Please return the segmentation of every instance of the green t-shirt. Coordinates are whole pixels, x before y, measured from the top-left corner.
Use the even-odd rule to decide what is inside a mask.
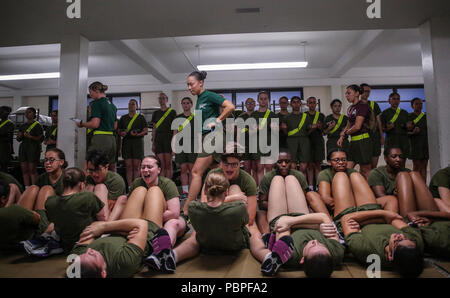
[[[105,181],[103,182],[108,190],[108,199],[112,200],[116,200],[119,196],[127,194],[126,193],[126,189],[125,182],[122,177],[118,174],[114,172],[110,171],[108,171]],[[91,176],[86,177],[86,183],[88,184],[95,185],[95,183]]]
[[[428,226],[420,228],[425,246],[425,251],[437,257],[450,258],[450,221],[437,221]]]
[[[143,138],[143,136],[139,137],[131,136],[131,134],[130,134],[132,130],[137,130],[138,132],[139,133],[143,131],[147,126],[148,128],[147,122],[145,118],[142,114],[139,114],[136,118],[132,125],[130,130],[124,138],[124,140],[133,139],[139,139]],[[130,114],[126,114],[122,116],[121,117],[118,123],[118,129],[121,130],[126,130],[132,118],[128,115]]]
[[[102,131],[114,131],[114,124],[117,120],[117,109],[115,105],[111,101],[104,97],[93,101],[91,108],[91,118],[100,118],[100,126],[95,130]]]
[[[63,171],[60,177],[55,184],[52,184],[50,181],[49,174],[46,172],[37,177],[36,181],[36,185],[40,188],[42,188],[44,186],[48,185],[53,187],[56,195],[61,195],[63,192],[64,188],[63,183],[63,179],[64,173]]]
[[[372,254],[376,254],[381,258],[382,266],[389,266],[390,262],[386,259],[385,252],[385,248],[389,243],[390,236],[394,233],[399,233],[404,234],[406,238],[416,243],[417,246],[423,254],[423,248],[424,248],[422,236],[419,230],[411,227],[405,227],[400,230],[389,224],[370,224],[363,227],[360,232],[355,232],[351,233],[345,237],[345,241],[348,246],[349,250],[355,257],[358,261],[365,264],[368,255]]]
[[[6,144],[11,143],[11,145],[13,141],[14,127],[14,123],[11,121],[9,121],[1,127],[0,128],[0,143],[2,143]],[[0,125],[4,123],[4,121],[0,121]]]
[[[335,175],[332,170],[332,168],[328,168],[326,169],[321,171],[318,175],[318,179],[319,185],[321,181],[323,181],[328,182],[331,186],[332,182],[332,181]],[[347,176],[350,177],[350,174],[358,171],[355,170],[350,168],[347,168],[346,171]]]
[[[402,109],[401,110],[397,119],[394,123],[395,124],[393,129],[388,132],[385,133],[388,135],[407,135],[406,124],[408,120],[408,112]],[[386,127],[387,125],[394,116],[396,114],[396,110],[392,109],[393,108],[388,108],[382,112],[380,117],[383,127]]]
[[[308,112],[304,112],[308,114],[308,118],[310,118],[310,124],[308,128],[308,131],[311,127],[312,124],[313,126],[313,121],[316,115],[316,113],[319,113],[319,116],[317,121],[316,124],[322,123],[323,124],[325,120],[325,117],[323,113],[317,112],[311,115],[308,110]],[[323,140],[322,130],[318,128],[312,132],[309,136],[313,141],[321,139]]]
[[[424,115],[415,125],[414,122],[413,123],[414,127],[419,127],[420,130],[418,134],[412,135],[415,136],[427,136],[427,123],[426,114],[424,114]],[[408,114],[408,121],[414,121],[414,120],[419,116],[413,113],[409,113],[411,114]]]
[[[237,185],[240,187],[241,191],[245,193],[247,197],[252,196],[256,196],[257,192],[256,182],[254,181],[253,177],[243,170],[239,168],[239,174],[237,179],[232,181],[229,181],[230,185]],[[220,168],[215,168],[217,169],[210,170],[209,173],[219,172],[223,173],[223,170]]]
[[[293,130],[298,128],[304,113],[296,114],[291,113],[285,116],[284,116],[282,120],[281,121],[287,125],[287,133],[288,133]],[[290,135],[286,134],[288,138],[297,137],[306,137],[308,136],[309,126],[310,128],[312,122],[311,118],[307,116],[301,129],[294,134],[289,136]]]
[[[373,169],[370,173],[368,179],[368,183],[370,187],[377,186],[384,186],[386,195],[391,195],[394,193],[396,186],[396,179],[391,177],[388,173],[386,167],[387,166],[380,166],[380,167]],[[404,168],[399,171],[404,172],[404,171],[408,172],[412,171],[406,168]]]
[[[272,170],[264,175],[260,183],[259,188],[259,193],[267,195],[269,194],[270,185],[273,179],[277,174],[277,170]],[[288,175],[292,175],[296,177],[302,189],[305,191],[308,189],[308,185],[305,177],[303,173],[299,171],[292,169],[290,169]]]
[[[130,278],[142,268],[142,261],[144,257],[144,251],[134,244],[127,242],[127,238],[119,235],[112,235],[110,236],[96,239],[91,244],[75,246],[71,253],[72,254],[80,255],[86,252],[88,248],[98,251],[103,257],[107,265],[107,269],[106,270],[108,278]]]
[[[237,251],[241,249],[249,247],[249,233],[245,226],[248,223],[249,217],[246,206],[243,202],[239,201],[228,203],[224,203],[217,207],[211,207],[204,203],[194,201],[189,204],[189,216],[192,224],[196,232],[196,238],[201,248],[201,250],[208,253]]]
[[[303,256],[303,250],[307,243],[312,240],[316,240],[321,243],[325,245],[329,251],[333,259],[333,263],[336,265],[341,264],[344,256],[345,247],[335,240],[326,238],[320,231],[311,229],[297,229],[291,233],[294,244],[294,250],[292,256],[285,265],[291,267],[296,267],[300,266],[300,261]]]
[[[160,188],[164,195],[165,200],[167,201],[173,198],[178,197],[179,197],[179,193],[175,183],[172,180],[162,176],[158,176],[158,185],[156,185]],[[135,179],[132,184],[130,188],[130,194],[135,189],[140,186],[144,187],[147,189],[149,189],[142,177],[138,177],[140,178]]]
[[[429,185],[429,188],[434,198],[440,198],[438,187],[442,187],[449,188],[450,190],[450,166],[445,168],[444,168],[435,173],[432,178]]]
[[[337,129],[332,133],[327,135],[328,138],[339,138],[340,136],[341,131],[345,128],[347,124],[348,118],[346,115],[344,115],[341,123]],[[337,124],[336,125],[333,129],[337,126],[339,118],[337,119],[333,117],[333,114],[331,114],[327,116],[324,121],[323,130],[329,129],[328,128],[328,123],[332,121],[333,121]]]
[[[168,133],[172,133],[171,126],[173,120],[177,117],[176,112],[173,108],[162,122],[158,128],[156,129],[156,124],[164,115],[167,111],[166,109],[165,111],[159,110],[155,111],[152,116],[153,129],[155,129],[157,134],[163,133],[167,134]],[[166,141],[170,142],[170,139]]]
[[[38,122],[32,129],[30,132],[30,135],[33,136],[40,136],[42,137],[40,141],[35,141],[31,139],[24,136],[22,140],[22,145],[36,145],[36,144],[40,145],[44,135],[44,131],[42,127]],[[20,132],[25,133],[26,131],[34,122],[30,123],[25,123],[20,126],[19,129]]]
[[[84,229],[86,227],[96,220],[96,216],[104,206],[104,203],[100,201],[94,193],[90,192],[81,192],[66,196],[52,196],[48,198],[45,204],[48,219],[55,224],[55,231],[61,238],[62,244],[65,251],[69,251],[78,240],[81,233]]]
[[[7,173],[1,172],[0,173],[0,180],[1,180],[8,184],[13,184],[17,185],[21,192],[25,191],[24,190],[23,187],[17,180],[16,178],[11,175]]]
[[[215,120],[220,114],[220,108],[225,100],[225,99],[216,93],[209,91],[205,89],[204,92],[199,95],[196,104],[195,110],[202,110],[202,119],[200,124],[202,128],[202,134],[211,132],[207,129],[203,129],[204,125],[212,121],[206,122],[209,118],[213,118]],[[200,117],[195,119],[199,122]]]
[[[18,242],[26,240],[31,239],[35,233],[38,229],[39,223],[35,222],[34,216],[32,211],[26,209],[19,205],[12,205],[5,208],[0,208],[0,250],[9,250],[17,248]]]

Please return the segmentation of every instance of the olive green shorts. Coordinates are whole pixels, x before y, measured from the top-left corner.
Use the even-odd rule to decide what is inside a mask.
[[[50,225],[50,221],[49,221],[45,210],[36,210],[34,211],[40,215],[40,221],[38,227],[38,228],[35,233],[35,236],[38,236],[45,232],[49,225]]]
[[[429,158],[428,140],[426,135],[424,136],[416,136],[410,137],[410,146],[411,150],[409,156],[410,159],[415,160],[428,160]]]
[[[41,145],[42,144],[33,142],[32,144],[29,143],[25,144],[22,142],[19,147],[19,162],[25,162],[38,164],[40,161],[41,149]]]
[[[370,139],[372,143],[372,155],[373,157],[377,157],[381,155],[381,147],[380,136],[379,132],[375,133],[370,133]]]
[[[322,162],[325,158],[325,145],[324,140],[322,136],[318,137],[310,138],[311,148],[311,161],[314,162]]]
[[[327,151],[326,152],[327,156],[328,154],[332,149],[339,148],[345,150],[348,154],[349,150],[349,142],[347,138],[343,140],[342,148],[337,145],[337,142],[339,138],[328,138],[327,140],[326,147]]]
[[[142,160],[144,156],[144,139],[142,138],[137,138],[133,139],[123,139],[122,146],[122,155],[123,159],[137,159]]]
[[[377,204],[367,204],[359,207],[353,206],[345,209],[340,213],[336,216],[334,218],[334,222],[340,234],[343,235],[342,223],[341,222],[342,218],[344,215],[360,211],[365,211],[378,210],[382,209],[381,205]]]
[[[349,149],[348,160],[351,161],[355,162],[357,164],[363,165],[367,164],[371,164],[372,160],[372,143],[370,139],[370,138],[360,140],[356,141],[351,141],[350,144]]]
[[[275,232],[275,225],[279,218],[283,216],[288,216],[295,217],[305,215],[304,213],[290,213],[286,214],[282,214],[276,217],[269,223],[270,229],[271,232]]]
[[[175,154],[175,161],[177,164],[192,163],[192,164],[195,163],[197,156],[197,154],[195,153],[186,153],[183,152]]]
[[[171,145],[172,135],[170,132],[166,133],[160,132],[162,133],[156,133],[154,142],[155,148],[155,154],[168,153],[172,153],[172,149]]]
[[[93,135],[91,139],[91,143],[88,149],[88,151],[95,150],[101,150],[107,153],[109,162],[111,163],[115,163],[116,161],[116,153],[117,149],[116,144],[116,137],[113,135]]]
[[[291,161],[296,162],[307,162],[311,161],[311,148],[310,139],[307,137],[288,137],[287,140],[287,144],[288,150],[291,156]]]

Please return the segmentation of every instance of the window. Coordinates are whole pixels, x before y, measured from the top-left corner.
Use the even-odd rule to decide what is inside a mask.
[[[423,85],[413,86],[400,86],[396,87],[388,86],[372,86],[370,95],[369,100],[375,101],[379,104],[381,111],[383,111],[391,107],[390,106],[388,99],[389,99],[389,95],[393,92],[399,93],[400,97],[400,103],[399,107],[405,110],[409,113],[413,112],[410,102],[413,98],[417,97],[424,100],[423,105],[423,112],[426,112],[426,105],[425,98],[424,89]]]

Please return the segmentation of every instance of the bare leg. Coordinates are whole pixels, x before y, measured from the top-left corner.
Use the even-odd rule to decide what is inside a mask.
[[[273,167],[273,165],[271,164],[266,164],[265,166],[264,164],[265,173],[267,173],[271,171]]]
[[[31,180],[29,175],[28,164],[27,162],[22,162],[20,163],[22,174],[23,179],[24,183],[25,188],[26,187],[32,185]]]
[[[256,214],[256,224],[261,233],[270,233],[270,228],[269,223],[267,219],[267,212],[262,210],[258,210]]]
[[[400,215],[405,218],[409,212],[416,211],[417,209],[414,193],[414,189],[412,180],[410,175],[406,172],[401,172],[397,174],[396,181],[396,187],[398,195],[397,196],[399,204]]]
[[[128,199],[124,209],[120,217],[120,219],[131,218],[141,218],[142,216],[143,209],[144,205],[144,200],[147,194],[147,189],[144,187],[140,186],[135,189],[131,194]]]
[[[35,205],[34,210],[45,210],[45,203],[48,198],[49,197],[55,195],[55,192],[52,186],[46,185],[41,188],[37,197],[37,199]]]
[[[10,189],[5,207],[7,207],[19,201],[21,194],[21,193],[17,185],[12,183],[9,184]]]
[[[34,185],[29,187],[24,191],[17,204],[29,210],[33,210],[40,189],[38,186]]]
[[[396,197],[391,195],[387,195],[389,196],[385,196],[377,198],[376,197],[376,202],[382,206],[383,210],[390,211],[397,213],[399,212],[399,210],[398,201]]]
[[[138,178],[140,177],[140,172],[141,160],[137,159],[132,159],[133,178],[132,182],[133,181]]]
[[[264,166],[260,161],[256,161],[257,163],[257,178],[256,182],[258,186],[260,182],[261,182],[264,175]]]
[[[159,187],[155,186],[149,188],[145,196],[144,205],[144,209],[142,217],[146,219],[150,220],[156,224],[160,227],[163,227],[163,214],[167,207],[166,202],[164,198],[164,195]]]
[[[335,206],[334,211],[334,216],[338,215],[344,210],[350,207],[356,206],[356,205],[350,181],[346,173],[340,172],[335,174],[332,183],[332,193],[334,197]]]
[[[314,172],[315,184],[313,185],[318,185],[318,178],[317,180],[318,175],[321,170],[321,163],[322,163],[320,160],[319,162],[315,162],[314,164],[315,168],[314,167],[315,174]]]
[[[188,185],[190,185],[192,181],[192,173],[194,165],[193,163],[188,163],[187,166],[188,164],[188,168],[189,176]]]
[[[356,164],[354,164],[356,163],[352,161],[348,161],[347,164],[347,168],[354,168]]]
[[[133,181],[133,164],[131,159],[126,159],[124,160],[126,171],[126,175],[127,185],[130,187]]]
[[[107,217],[107,220],[110,216],[110,213],[108,201],[108,191],[105,185],[103,184],[100,184],[93,186],[91,191],[104,203],[103,212],[106,219]]]
[[[254,225],[248,227],[250,234],[251,232],[250,243],[250,249],[251,253],[255,259],[256,259],[260,262],[263,262],[266,255],[271,252],[270,250],[266,248],[262,240],[261,239],[261,234],[257,227]]]
[[[419,172],[411,172],[410,175],[414,188],[416,203],[418,210],[438,211],[439,209],[435,202],[429,189],[426,185]]]
[[[163,153],[159,153],[158,155],[157,153],[157,156],[159,159],[161,163],[161,171],[160,175],[166,177],[167,177],[166,174],[166,160],[164,159],[164,155]]]
[[[377,202],[374,194],[370,188],[370,187],[364,177],[359,173],[355,172],[350,175],[350,179],[351,185],[353,192],[355,203],[357,207],[369,204],[377,204]]]
[[[307,176],[307,169],[308,163],[304,162],[300,162],[299,165],[299,170],[303,173],[306,178]]]
[[[187,186],[189,185],[189,181],[188,172],[189,171],[188,164],[186,163],[180,164],[181,172],[180,178],[182,186]]]
[[[450,213],[450,205],[446,204],[442,199],[438,198],[434,198],[434,200],[436,204],[438,207],[439,211]]]
[[[127,202],[127,198],[126,195],[123,195],[118,197],[110,214],[107,220],[108,221],[114,221],[119,219],[120,217],[120,216],[125,208]]]
[[[180,217],[176,219],[171,219],[164,223],[164,228],[168,233],[170,237],[171,241],[172,247],[175,245],[177,238],[181,236],[184,232],[186,228],[186,224],[185,220],[181,217]]]
[[[166,172],[167,178],[172,179],[173,174],[172,161],[172,157],[171,153],[164,153],[163,155],[165,160],[166,168]]]
[[[268,207],[267,218],[269,223],[276,217],[280,215],[288,213],[288,209],[286,197],[286,191],[285,180],[280,176],[275,176],[271,182],[269,192]]]
[[[376,168],[378,164],[379,156],[373,156],[372,159],[371,167],[372,169]]]
[[[305,195],[297,179],[293,175],[288,175],[285,179],[286,192],[287,206],[288,213],[292,213],[296,212],[301,213],[308,214],[309,210]]]
[[[314,184],[314,164],[313,162],[309,162],[307,168],[307,174],[308,184],[313,186]]]
[[[200,247],[196,239],[196,232],[194,231],[188,239],[184,241],[178,246],[174,249],[174,250],[177,255],[178,259],[178,263],[186,259],[192,258],[193,257],[199,254],[200,250]]]
[[[360,171],[361,175],[365,178],[366,182],[368,179],[368,177],[372,168],[372,165],[370,164],[363,164],[365,165],[360,165]]]
[[[29,173],[32,185],[35,185],[37,177],[37,165],[34,163],[28,163],[28,165]]]
[[[258,176],[257,174],[258,170],[257,166],[257,162],[256,160],[252,160],[251,163],[252,171],[252,175],[255,181],[256,182],[259,183],[260,181],[258,182]]]
[[[250,175],[252,175],[251,162],[250,160],[245,160],[244,163],[244,170]]]
[[[312,208],[314,212],[319,213],[323,213],[327,215],[330,219],[331,220],[333,219],[330,214],[324,202],[321,198],[319,194],[316,192],[311,191],[306,194],[306,196],[307,200],[310,207]]]
[[[421,163],[421,168],[420,173],[422,177],[424,182],[426,183],[427,179],[427,172],[428,160],[422,160]]]
[[[188,215],[188,204],[196,199],[200,192],[202,185],[202,178],[203,174],[206,170],[213,162],[213,155],[206,156],[208,157],[197,158],[192,171],[192,181],[190,186],[187,200],[183,208],[184,214]]]

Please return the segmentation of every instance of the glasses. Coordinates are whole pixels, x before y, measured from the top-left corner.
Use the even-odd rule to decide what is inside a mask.
[[[343,162],[343,163],[347,162],[347,159],[345,158],[334,158],[336,159],[331,159],[331,161],[336,163]]]
[[[97,169],[87,168],[87,171],[88,173],[99,172],[103,171],[105,168],[106,167],[99,166]]]
[[[226,167],[236,168],[239,167],[240,163],[231,163],[223,162],[223,165]]]
[[[244,103],[247,105],[255,105],[255,102],[246,102],[248,103]]]
[[[55,162],[56,161],[60,161],[60,159],[49,158],[45,158],[44,160],[44,164],[45,163],[49,162],[51,164]]]
[[[279,160],[278,159],[277,164],[281,164],[280,165],[284,163],[288,164],[292,161],[288,159],[282,159],[284,160]]]

